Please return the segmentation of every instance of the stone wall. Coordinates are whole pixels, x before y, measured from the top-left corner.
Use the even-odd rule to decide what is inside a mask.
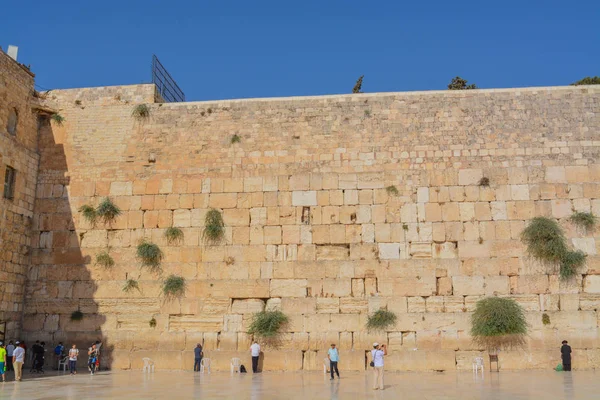
[[[489,295],[510,296],[525,307],[531,327],[526,351],[501,353],[502,368],[550,368],[558,364],[560,340],[568,339],[574,348],[574,368],[594,368],[600,365],[598,333],[600,286],[599,234],[580,232],[567,221],[574,210],[600,212],[600,87],[576,87],[371,94],[190,103],[154,103],[145,86],[130,86],[106,97],[106,88],[54,91],[51,101],[67,119],[62,127],[49,125],[40,132],[40,156],[32,279],[28,285],[24,325],[28,337],[85,343],[103,336],[113,368],[140,368],[142,356],[151,356],[160,368],[192,368],[192,348],[201,341],[215,369],[229,369],[229,358],[238,354],[248,366],[250,338],[246,333],[251,313],[265,309],[281,309],[291,318],[278,351],[265,347],[264,370],[319,370],[330,342],[339,344],[343,369],[364,370],[372,341],[389,343],[388,370],[467,370],[477,349],[471,344],[469,317],[477,300]],[[555,272],[527,258],[519,236],[528,221],[538,214],[558,218],[573,246],[588,253],[587,267],[574,279],[563,283]],[[113,224],[90,226],[77,211],[83,204],[95,204],[108,195],[124,212]],[[159,245],[164,252],[163,275],[151,274],[136,258],[136,246],[143,238]],[[225,223],[225,241],[220,245],[205,245],[202,236],[205,215],[211,207],[222,211]],[[383,307],[398,314],[397,326],[384,333],[371,335],[364,328],[368,314]],[[183,299],[168,301],[161,296],[161,279],[172,273],[187,278],[187,292]],[[163,234],[171,225],[185,232],[182,244],[168,245]],[[107,249],[117,264],[109,270],[95,264],[95,255]],[[148,102],[150,118],[139,120],[132,117],[132,110],[138,101]],[[121,289],[129,277],[139,280],[140,290],[126,293]],[[70,314],[79,308],[86,316],[81,322],[71,321]],[[550,317],[550,325],[542,325],[543,312]],[[482,177],[489,178],[489,186],[479,185]]]
[[[24,288],[28,266],[30,262],[31,228],[35,198],[38,159],[37,150],[37,119],[30,106],[30,101],[34,87],[34,78],[32,73],[0,50],[0,324],[6,323],[5,337],[13,339],[19,334],[23,309]],[[8,166],[16,170],[14,194],[12,200],[4,197],[5,176]],[[17,116],[16,133],[8,133],[9,114],[14,112]]]

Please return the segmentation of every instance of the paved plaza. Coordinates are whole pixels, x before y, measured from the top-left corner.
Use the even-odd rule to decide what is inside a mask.
[[[55,372],[49,372],[42,376],[26,374],[22,382],[7,382],[0,385],[0,399],[170,399],[283,399],[287,400],[344,399],[400,399],[404,400],[455,399],[465,400],[470,399],[598,399],[600,391],[600,374],[593,371],[558,372],[550,371],[506,371],[499,373],[486,373],[484,378],[476,377],[469,372],[427,373],[387,373],[385,377],[385,391],[375,391],[371,389],[371,373],[344,373],[341,380],[330,381],[328,376],[314,372],[286,373],[275,373],[231,375],[227,373],[216,373],[202,375],[191,372],[175,372],[157,371],[151,375],[136,371],[101,372],[92,377],[81,370],[78,376],[59,375]]]

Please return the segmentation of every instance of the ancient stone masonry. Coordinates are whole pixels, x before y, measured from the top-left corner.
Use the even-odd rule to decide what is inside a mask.
[[[31,274],[27,283],[22,336],[84,343],[104,337],[112,368],[140,368],[144,356],[155,359],[160,368],[192,369],[194,345],[201,341],[216,370],[229,368],[230,357],[237,356],[248,366],[250,337],[246,332],[253,312],[280,309],[291,318],[277,351],[265,346],[264,370],[319,370],[330,342],[338,343],[344,369],[365,370],[365,353],[374,341],[389,343],[389,370],[441,370],[468,369],[477,350],[471,342],[469,317],[477,300],[490,295],[510,296],[525,307],[531,328],[526,351],[503,352],[500,357],[502,368],[550,368],[557,364],[560,340],[567,338],[574,348],[574,369],[599,367],[600,258],[597,254],[599,232],[582,232],[567,221],[575,209],[600,214],[600,89],[592,86],[493,90],[395,93],[162,104],[151,84],[52,91],[45,102],[66,118],[62,126],[46,123],[39,131],[40,157],[32,241]],[[587,265],[573,281],[561,281],[555,272],[527,257],[519,235],[529,219],[540,214],[559,219],[573,247],[588,253]],[[108,196],[123,212],[112,224],[88,223],[77,210],[85,204],[95,206]],[[142,268],[135,249],[143,238],[158,245],[164,253],[162,276]],[[206,244],[202,236],[206,212],[213,207],[223,214],[226,236],[221,244]],[[398,316],[397,325],[382,333],[366,332],[366,316],[383,307]],[[169,302],[161,294],[161,281],[170,273],[186,277],[186,296]],[[169,244],[163,234],[168,227],[181,228],[184,240]],[[96,255],[106,250],[116,263],[109,269],[95,263]],[[142,102],[149,107],[148,118],[132,118],[133,108]],[[127,279],[138,280],[139,290],[122,291]],[[82,321],[70,320],[75,309],[84,313]],[[551,324],[541,323],[544,312]]]
[[[32,226],[38,163],[37,144],[37,123],[35,114],[31,110],[31,98],[34,86],[34,78],[32,73],[9,57],[0,49],[0,184],[2,188],[0,192],[0,331],[6,329],[5,336],[13,338],[20,332],[23,309],[24,287],[30,261],[31,231]]]

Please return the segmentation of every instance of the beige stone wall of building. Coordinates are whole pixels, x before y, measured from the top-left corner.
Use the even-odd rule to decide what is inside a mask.
[[[0,325],[0,331],[6,323],[5,338],[15,339],[20,332],[23,308],[24,288],[28,267],[30,263],[31,228],[33,217],[38,160],[37,149],[37,118],[31,107],[30,102],[34,87],[34,78],[32,73],[0,50]],[[7,198],[4,194],[7,166],[16,170],[13,198]]]
[[[29,338],[87,342],[104,337],[108,364],[115,368],[140,368],[144,355],[155,359],[159,368],[192,368],[194,344],[202,341],[215,369],[229,369],[229,359],[236,354],[248,366],[250,337],[245,333],[252,313],[265,309],[282,309],[291,319],[278,350],[265,349],[264,370],[319,370],[329,343],[339,343],[342,369],[365,370],[367,352],[374,341],[389,343],[388,370],[467,370],[477,349],[471,344],[469,317],[477,300],[489,295],[510,296],[524,306],[531,326],[527,349],[500,354],[502,368],[553,368],[559,361],[559,342],[567,338],[574,348],[574,368],[594,368],[600,365],[599,335],[600,262],[597,232],[581,233],[567,221],[574,210],[600,212],[600,87],[576,87],[371,94],[190,103],[153,103],[153,91],[143,86],[119,87],[119,97],[105,88],[55,91],[51,100],[66,119],[62,127],[48,126],[40,134],[41,156],[37,195],[32,278],[27,288],[24,327]],[[572,281],[561,282],[556,273],[527,258],[519,237],[528,220],[539,214],[558,218],[573,246],[588,253],[587,267]],[[90,226],[76,211],[84,204],[95,204],[108,195],[124,212],[113,224]],[[206,246],[201,238],[205,214],[210,207],[222,211],[226,227],[226,240],[220,245]],[[136,258],[136,246],[143,238],[158,244],[164,252],[163,275],[151,274]],[[397,326],[385,333],[369,334],[364,328],[368,313],[383,307],[398,314]],[[161,280],[171,272],[187,278],[186,297],[168,302],[160,294]],[[171,226],[182,228],[185,236],[182,244],[169,246],[162,235]],[[108,249],[117,264],[109,270],[94,264],[95,255]],[[150,117],[141,121],[131,117],[133,107],[140,101],[148,102]],[[140,291],[122,292],[126,278],[139,279]],[[70,321],[70,314],[79,308],[86,316],[81,322]],[[479,186],[480,178],[489,177],[490,187]],[[550,316],[550,325],[542,325],[543,312]],[[398,195],[388,194],[387,186],[396,186]],[[232,135],[239,135],[242,142],[231,144]]]

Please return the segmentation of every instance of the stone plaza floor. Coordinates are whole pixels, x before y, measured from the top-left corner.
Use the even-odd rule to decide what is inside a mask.
[[[147,375],[139,371],[104,371],[92,376],[81,370],[77,376],[58,374],[53,371],[42,375],[25,374],[22,382],[14,382],[12,373],[8,373],[10,381],[0,385],[0,399],[168,399],[265,399],[305,400],[324,399],[382,399],[419,400],[440,399],[503,399],[600,399],[600,374],[593,371],[560,372],[548,371],[505,371],[498,373],[486,372],[484,377],[475,377],[471,372],[417,373],[385,373],[385,391],[375,391],[371,389],[372,377],[370,373],[349,372],[343,375],[341,380],[330,381],[328,376],[314,372],[247,374],[214,373],[203,375],[191,372],[158,371]]]

